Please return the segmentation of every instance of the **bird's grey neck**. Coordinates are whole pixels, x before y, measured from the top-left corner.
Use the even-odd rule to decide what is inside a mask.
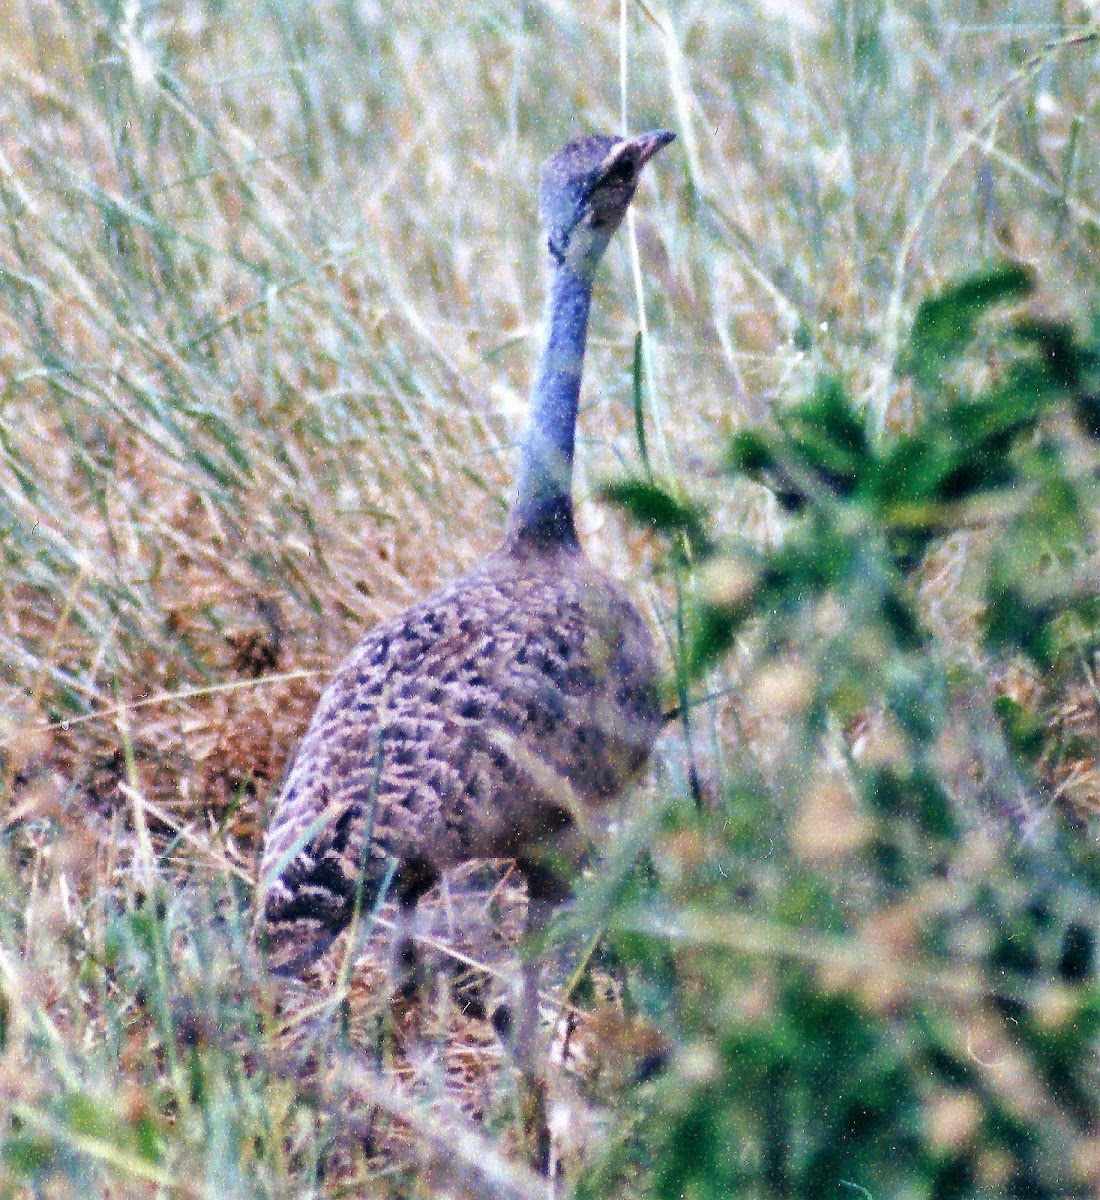
[[[591,280],[577,275],[567,264],[554,262],[545,318],[545,343],[533,396],[528,429],[523,447],[509,533],[511,539],[556,544],[576,544],[571,493],[576,423],[591,296]]]

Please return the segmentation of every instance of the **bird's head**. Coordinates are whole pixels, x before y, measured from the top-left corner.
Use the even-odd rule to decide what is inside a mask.
[[[646,163],[676,136],[669,131],[653,131],[629,137],[589,136],[570,143],[554,154],[543,167],[540,194],[540,210],[550,255],[555,264],[567,264],[576,274],[591,276],[634,196],[639,178]]]

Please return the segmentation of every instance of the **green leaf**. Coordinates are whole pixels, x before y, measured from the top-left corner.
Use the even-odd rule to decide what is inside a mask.
[[[978,274],[948,288],[921,304],[914,321],[907,349],[902,359],[902,368],[928,387],[939,381],[945,369],[963,353],[973,340],[977,321],[994,305],[1005,301],[1022,299],[1032,291],[1031,275],[1023,268],[1012,264],[984,274]]]
[[[645,429],[643,381],[644,377],[644,362],[642,333],[638,331],[634,341],[632,371],[632,396],[636,438],[642,463],[647,476],[653,474],[649,457]]]
[[[709,551],[710,545],[699,511],[693,506],[683,503],[655,484],[640,479],[628,479],[602,486],[599,495],[624,509],[639,523],[646,524],[667,535],[682,534],[686,536],[694,554],[703,555]]]
[[[1020,588],[1001,580],[993,586],[982,618],[985,646],[991,650],[1023,653],[1044,670],[1052,667],[1056,656],[1051,636],[1050,623],[1057,612],[1051,605],[1029,602]]]
[[[816,495],[849,496],[855,492],[874,460],[863,416],[850,404],[839,381],[827,377],[808,400],[777,415],[778,436],[755,430],[742,431],[732,439],[728,458],[731,468],[771,488],[787,511],[799,511]]]
[[[775,455],[769,440],[759,429],[742,430],[732,437],[728,454],[728,462],[733,471],[747,474],[751,477],[756,478],[775,463]]]
[[[750,602],[735,607],[703,606],[698,610],[694,633],[691,639],[686,657],[689,675],[695,676],[726,651],[749,613]]]
[[[1009,744],[1018,756],[1032,763],[1037,760],[1043,749],[1044,733],[1044,725],[1036,716],[1017,701],[1006,695],[995,697],[993,704],[994,710],[1002,722]]]
[[[849,402],[839,382],[830,378],[821,382],[815,394],[808,400],[782,414],[778,422],[801,461],[822,475],[833,490],[843,493],[850,492],[872,457],[865,421]]]
[[[56,1142],[52,1139],[36,1132],[25,1131],[11,1134],[4,1143],[4,1160],[17,1177],[30,1178],[43,1173],[56,1164],[60,1151]]]
[[[141,1115],[132,1123],[131,1128],[135,1149],[140,1156],[150,1163],[159,1164],[163,1161],[164,1157],[160,1134],[157,1125],[149,1115]]]

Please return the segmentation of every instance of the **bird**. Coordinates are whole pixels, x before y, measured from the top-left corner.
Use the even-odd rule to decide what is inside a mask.
[[[572,141],[550,157],[542,170],[539,201],[548,283],[542,346],[508,522],[501,546],[461,579],[371,630],[331,677],[289,768],[267,830],[261,861],[262,921],[269,969],[277,975],[300,975],[326,952],[343,930],[386,892],[407,914],[447,870],[472,859],[511,859],[526,883],[531,924],[566,900],[586,844],[585,823],[643,771],[661,727],[656,650],[646,622],[623,590],[589,560],[578,539],[572,496],[574,443],[594,273],[633,198],[644,166],[676,136],[658,129],[633,136],[591,135]]]

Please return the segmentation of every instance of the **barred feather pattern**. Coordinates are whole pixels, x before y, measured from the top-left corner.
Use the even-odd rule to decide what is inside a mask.
[[[350,921],[357,901],[367,908],[392,868],[392,889],[399,899],[411,903],[449,867],[473,858],[511,857],[536,863],[548,853],[577,857],[576,808],[595,810],[617,795],[645,763],[661,725],[652,638],[638,611],[614,583],[590,564],[576,544],[533,547],[514,537],[473,574],[373,630],[341,667],[323,695],[283,787],[266,840],[261,871],[267,887],[263,902],[270,966],[280,973],[298,973],[321,955]]]

